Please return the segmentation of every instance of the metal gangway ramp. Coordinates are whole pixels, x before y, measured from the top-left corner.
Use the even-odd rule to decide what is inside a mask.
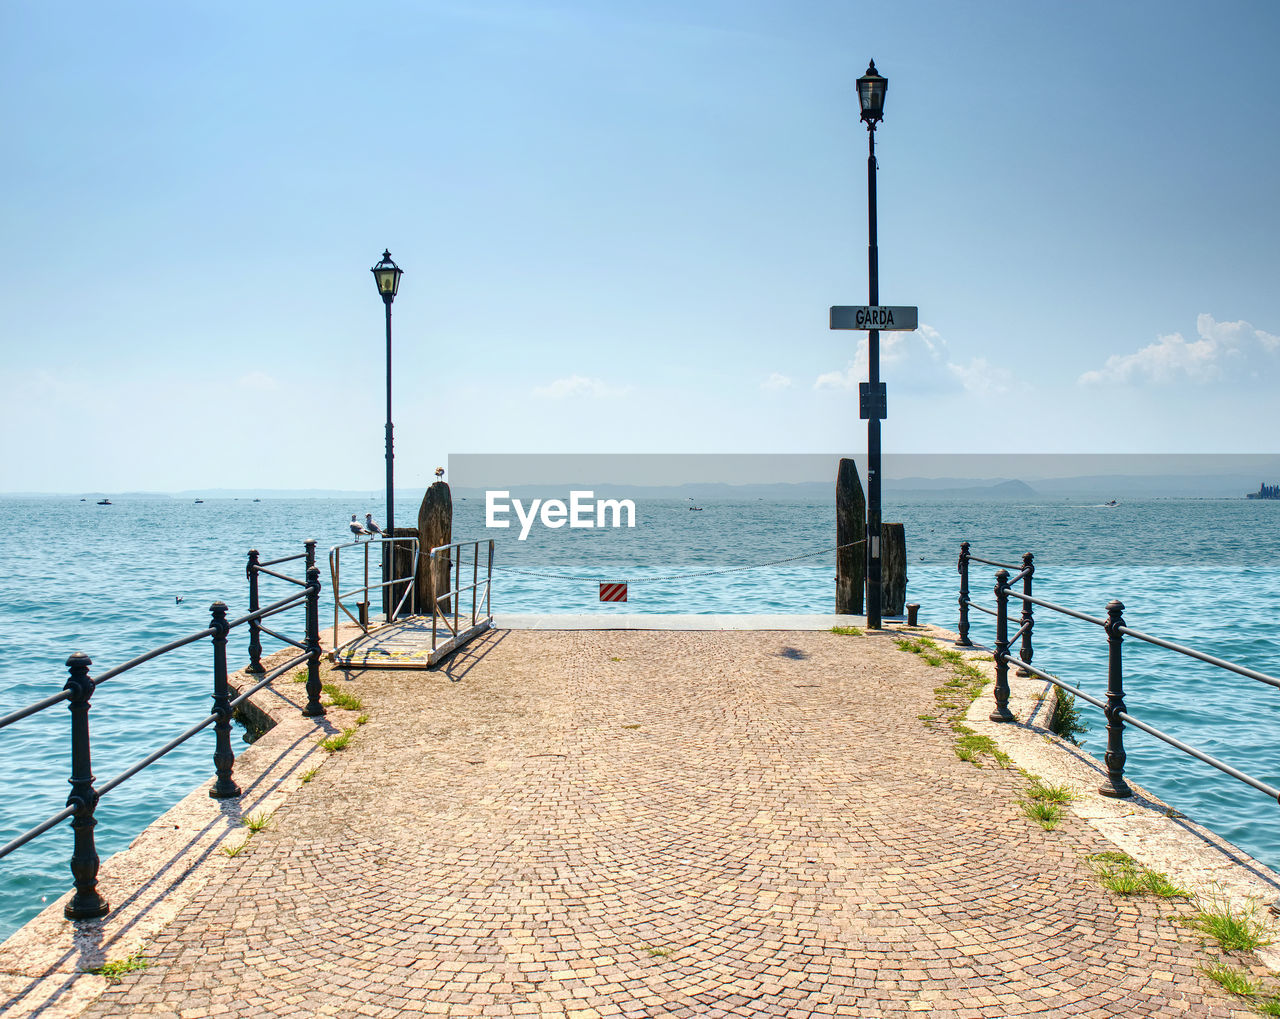
[[[381,538],[337,545],[328,552],[334,596],[334,645],[328,656],[336,666],[350,668],[405,669],[428,669],[493,626],[491,593],[494,547],[493,539],[451,543],[434,548],[425,556],[431,614],[400,615],[415,586],[423,558],[416,538]],[[394,551],[384,546],[394,543],[412,545],[412,568],[409,575],[369,584],[369,546],[381,542],[390,561],[394,561]],[[369,622],[369,598],[371,590],[394,589],[396,585],[406,585],[388,619],[376,627]],[[343,592],[341,585],[341,551],[350,548],[363,549],[363,584]],[[347,641],[339,643],[339,611],[360,627],[360,634]],[[463,586],[463,549],[472,550],[472,583]],[[471,591],[470,623],[461,609],[462,595]],[[487,547],[486,573],[482,578],[479,572],[481,544]],[[354,602],[355,614],[347,602],[357,595],[361,600]],[[435,588],[440,579],[448,590],[437,592]]]

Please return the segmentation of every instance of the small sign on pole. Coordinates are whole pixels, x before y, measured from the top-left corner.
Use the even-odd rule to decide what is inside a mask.
[[[918,306],[831,306],[829,324],[831,330],[841,330],[915,331],[918,327]]]
[[[606,583],[602,582],[599,585],[599,601],[604,602],[627,602],[627,582]]]
[[[859,382],[860,404],[860,418],[882,420],[887,418],[887,384],[881,381],[873,391],[869,382]]]

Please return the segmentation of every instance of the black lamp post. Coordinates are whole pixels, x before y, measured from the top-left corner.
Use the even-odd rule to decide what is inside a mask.
[[[881,420],[884,410],[879,372],[879,330],[868,331],[869,367],[868,466],[867,471],[868,487],[866,543],[867,627],[874,629],[881,627]],[[868,172],[868,206],[869,228],[868,241],[869,305],[878,306],[878,248],[876,190],[875,127],[882,120],[887,79],[879,75],[872,60],[865,74],[857,82],[862,121],[867,124],[869,141]]]
[[[384,303],[386,327],[386,415],[385,435],[386,479],[386,537],[394,539],[394,484],[393,459],[391,307],[397,293],[402,271],[391,259],[389,251],[384,249],[383,257],[372,269],[378,291]],[[383,544],[382,576],[383,584],[383,608],[387,621],[391,622],[395,603],[393,589],[388,585],[392,578],[394,555],[394,540]]]

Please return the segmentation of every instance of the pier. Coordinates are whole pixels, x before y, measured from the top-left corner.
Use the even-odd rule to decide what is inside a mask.
[[[910,651],[923,637],[946,649],[955,635],[929,628],[670,630],[517,629],[518,621],[503,619],[432,671],[323,670],[354,702],[307,719],[304,684],[281,681],[252,698],[277,724],[235,763],[240,800],[213,800],[200,788],[119,856],[104,862],[99,882],[116,911],[102,919],[69,923],[56,902],[0,949],[4,1012],[15,1015],[353,1015],[738,1016],[1255,1015],[1201,972],[1222,962],[1264,973],[1258,955],[1222,952],[1185,924],[1197,911],[1191,899],[1119,896],[1100,885],[1094,858],[1121,850],[1181,881],[1263,901],[1280,891],[1271,872],[1142,793],[1126,802],[1098,797],[1099,763],[1045,731],[1045,683],[1013,677],[1009,705],[1019,724],[989,723],[990,689],[970,706],[955,701],[947,670]],[[1069,784],[1080,794],[1049,831],[1026,815],[1027,773]],[[947,703],[976,734],[995,733],[1009,759],[960,757]],[[992,678],[990,656],[966,649],[963,659]],[[319,741],[346,733],[346,746],[327,752]]]

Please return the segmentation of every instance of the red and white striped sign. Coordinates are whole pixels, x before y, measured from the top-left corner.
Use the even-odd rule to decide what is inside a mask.
[[[602,602],[627,602],[627,582],[622,582],[618,583],[599,583],[599,600]]]

